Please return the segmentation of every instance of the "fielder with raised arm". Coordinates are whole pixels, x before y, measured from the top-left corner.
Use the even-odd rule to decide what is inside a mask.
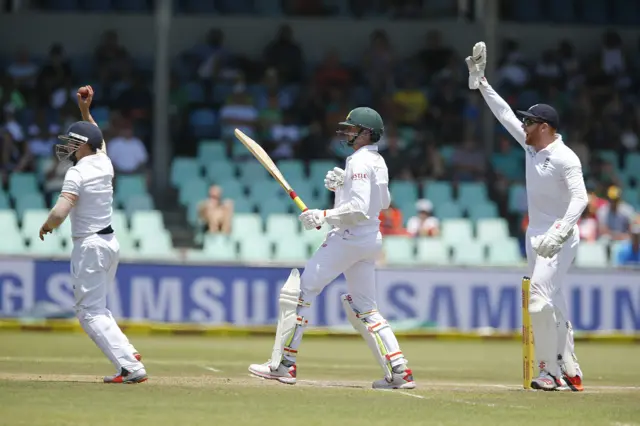
[[[279,304],[280,308],[275,342],[271,358],[266,364],[252,364],[248,371],[257,376],[290,384],[296,383],[296,358],[311,307],[318,294],[340,274],[344,272],[349,293],[342,296],[342,303],[349,321],[364,338],[383,370],[384,378],[373,383],[373,388],[394,389],[410,389],[415,387],[411,370],[406,367],[407,362],[389,325],[378,311],[376,303],[375,262],[382,249],[382,240],[378,218],[381,210],[388,208],[390,201],[388,186],[388,169],[375,144],[380,140],[384,130],[382,118],[374,109],[360,107],[351,111],[345,122],[339,123],[347,129],[338,133],[347,136],[346,143],[356,151],[346,159],[345,170],[335,168],[327,173],[325,180],[326,188],[336,193],[334,208],[329,210],[308,210],[299,217],[305,229],[314,232],[326,222],[334,227],[327,235],[325,241],[306,264],[302,276],[294,269],[280,292]]]
[[[56,145],[56,154],[61,161],[69,161],[73,164],[66,173],[60,197],[39,232],[40,239],[60,226],[70,213],[73,245],[71,256],[71,276],[75,300],[75,311],[81,325],[84,330],[116,368],[117,374],[103,378],[105,383],[139,383],[147,380],[147,375],[139,354],[124,335],[106,306],[109,286],[114,282],[119,259],[119,245],[111,225],[113,193],[112,181],[114,176],[113,166],[108,156],[101,131],[93,119],[89,110],[94,90],[89,85],[78,90],[77,97],[83,120],[72,124],[65,135],[58,138],[66,143]]]
[[[564,144],[561,135],[557,133],[559,118],[554,108],[545,104],[532,105],[527,111],[516,111],[524,120],[519,120],[510,107],[494,90],[488,83],[484,75],[486,64],[486,46],[482,41],[473,47],[473,55],[465,59],[469,69],[469,88],[479,90],[495,116],[526,151],[526,181],[529,221],[526,237],[526,250],[531,279],[531,288],[529,309],[535,344],[535,354],[541,374],[530,383],[533,389],[583,391],[581,370],[574,352],[573,334],[566,303],[562,290],[562,283],[575,257],[579,241],[579,232],[576,224],[588,202],[580,160],[574,152]]]

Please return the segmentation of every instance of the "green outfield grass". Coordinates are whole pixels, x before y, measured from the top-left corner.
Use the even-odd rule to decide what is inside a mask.
[[[587,391],[580,393],[558,392],[550,393],[521,390],[521,347],[517,342],[408,340],[401,342],[419,387],[412,391],[377,391],[370,389],[370,381],[380,378],[380,371],[364,342],[357,339],[312,338],[304,341],[298,363],[298,385],[290,386],[249,377],[246,369],[249,363],[267,361],[273,341],[267,338],[238,338],[130,336],[133,344],[142,352],[150,378],[147,383],[127,386],[100,384],[102,376],[114,373],[113,369],[87,337],[78,333],[0,332],[0,425],[133,425],[138,426],[191,425],[296,425],[511,425],[640,425],[640,345],[583,343],[577,348],[581,363],[585,371]]]

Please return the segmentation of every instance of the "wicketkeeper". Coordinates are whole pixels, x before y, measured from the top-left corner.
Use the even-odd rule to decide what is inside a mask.
[[[532,388],[547,390],[569,389],[575,391],[583,391],[581,370],[574,352],[573,334],[566,303],[562,290],[563,281],[575,257],[580,238],[576,224],[588,202],[580,160],[574,152],[565,144],[557,130],[559,126],[559,118],[555,108],[545,104],[532,105],[527,111],[516,111],[523,121],[518,119],[510,107],[494,90],[488,83],[484,75],[486,64],[486,46],[482,41],[473,47],[473,55],[466,58],[469,71],[469,89],[479,89],[486,102],[495,116],[526,151],[526,181],[529,221],[526,237],[526,250],[531,282],[529,309],[535,344],[535,354],[541,374],[531,382]]]
[[[339,123],[347,129],[337,132],[347,137],[346,143],[356,151],[347,158],[345,169],[335,168],[327,173],[325,180],[325,188],[335,192],[335,208],[328,210],[309,210],[298,216],[305,228],[313,232],[326,222],[333,226],[322,245],[308,261],[301,277],[297,269],[293,269],[280,293],[279,304],[280,308],[275,342],[270,361],[264,364],[252,364],[248,371],[257,376],[290,384],[296,383],[296,359],[309,312],[318,294],[339,275],[344,273],[349,293],[342,296],[342,303],[349,321],[364,338],[384,372],[384,378],[373,383],[373,388],[396,389],[410,389],[415,387],[413,376],[396,338],[388,323],[376,309],[375,261],[382,249],[382,239],[378,217],[382,209],[387,209],[391,201],[388,186],[388,170],[384,160],[378,152],[376,143],[380,140],[384,130],[382,118],[374,109],[360,107],[351,111],[344,122]]]

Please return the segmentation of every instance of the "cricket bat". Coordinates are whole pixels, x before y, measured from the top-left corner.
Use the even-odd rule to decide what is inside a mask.
[[[259,144],[240,130],[236,128],[234,132],[237,139],[241,142],[284,189],[299,209],[303,212],[307,211],[308,209],[304,203],[286,180],[274,162]]]

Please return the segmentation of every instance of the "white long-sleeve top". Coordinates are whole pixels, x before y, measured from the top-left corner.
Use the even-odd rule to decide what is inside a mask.
[[[578,157],[569,147],[565,145],[560,134],[556,135],[556,140],[545,148],[539,151],[525,144],[526,137],[522,124],[505,100],[500,97],[490,85],[484,86],[480,84],[480,90],[486,102],[495,116],[523,148],[526,152],[526,184],[529,220],[529,229],[535,233],[545,233],[556,220],[561,219],[575,227],[588,202],[588,198],[586,190],[580,161]]]
[[[378,232],[380,223],[379,218],[381,210],[389,208],[391,197],[388,187],[388,169],[383,158],[379,153],[377,145],[368,145],[360,148],[346,159],[344,182],[337,190],[333,209],[326,211],[327,223],[342,229],[348,229],[354,234],[372,232]]]

